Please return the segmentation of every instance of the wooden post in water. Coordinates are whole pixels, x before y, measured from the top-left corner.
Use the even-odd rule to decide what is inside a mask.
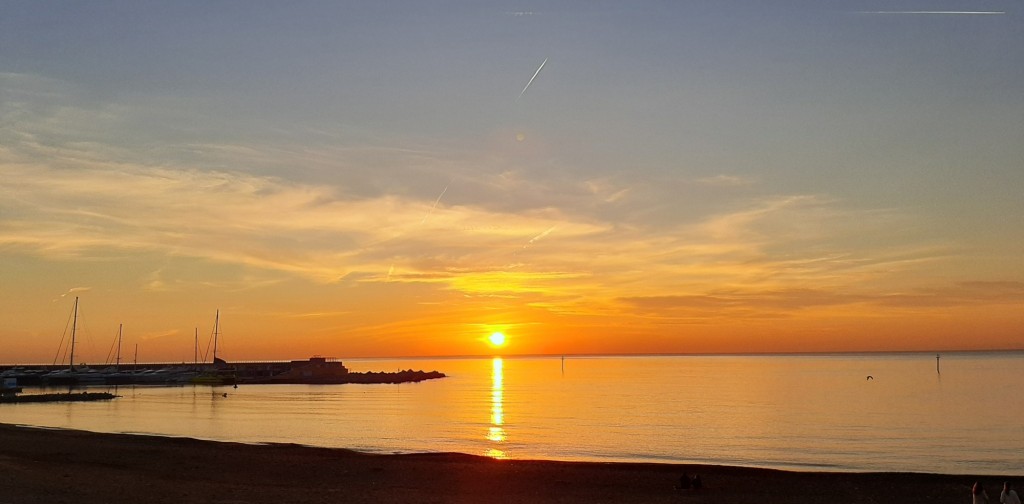
[[[937,374],[941,374],[940,367],[940,354],[936,354],[936,368]]]

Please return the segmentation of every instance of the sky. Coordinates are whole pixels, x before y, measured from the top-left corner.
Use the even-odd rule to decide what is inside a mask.
[[[144,361],[190,361],[208,350],[219,311],[219,355],[229,360],[506,354],[705,353],[1022,349],[1024,340],[1024,7],[1019,0],[825,0],[633,2],[369,1],[70,2],[2,0],[0,18],[0,363],[59,363],[77,296],[76,362],[108,362],[121,325],[123,352]],[[504,348],[487,345],[493,331],[507,335]]]

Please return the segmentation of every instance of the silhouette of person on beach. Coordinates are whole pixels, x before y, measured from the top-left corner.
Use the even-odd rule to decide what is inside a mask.
[[[703,487],[702,481],[700,475],[695,475],[692,480],[692,486],[693,490],[699,490]]]
[[[980,482],[975,482],[972,488],[972,504],[989,504],[989,498],[986,492]]]
[[[682,490],[687,490],[691,488],[691,480],[687,473],[683,473],[680,479],[678,488]]]
[[[1000,504],[1021,504],[1021,501],[1016,491],[1012,487],[1011,483],[1008,481],[1004,482],[1004,486],[1002,491],[1000,495]]]

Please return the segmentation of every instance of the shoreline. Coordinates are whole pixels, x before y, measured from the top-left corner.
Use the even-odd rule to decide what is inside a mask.
[[[133,434],[112,434],[0,424],[0,503],[73,502],[80,504],[115,502],[280,503],[362,502],[369,503],[472,503],[557,502],[561,503],[756,502],[785,504],[810,502],[897,503],[913,500],[950,504],[969,502],[970,485],[980,480],[995,502],[1004,479],[1021,485],[1020,477],[915,473],[801,472],[770,469],[690,464],[575,462],[532,460],[498,460],[480,456],[451,453],[376,455],[343,449],[310,447],[290,444],[248,444]],[[700,475],[705,487],[700,490],[676,490],[681,474]]]

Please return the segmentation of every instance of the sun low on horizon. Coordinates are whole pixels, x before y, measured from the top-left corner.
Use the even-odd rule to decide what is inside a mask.
[[[490,334],[487,339],[488,344],[493,348],[501,348],[505,346],[507,342],[507,339],[504,333],[496,331]]]

